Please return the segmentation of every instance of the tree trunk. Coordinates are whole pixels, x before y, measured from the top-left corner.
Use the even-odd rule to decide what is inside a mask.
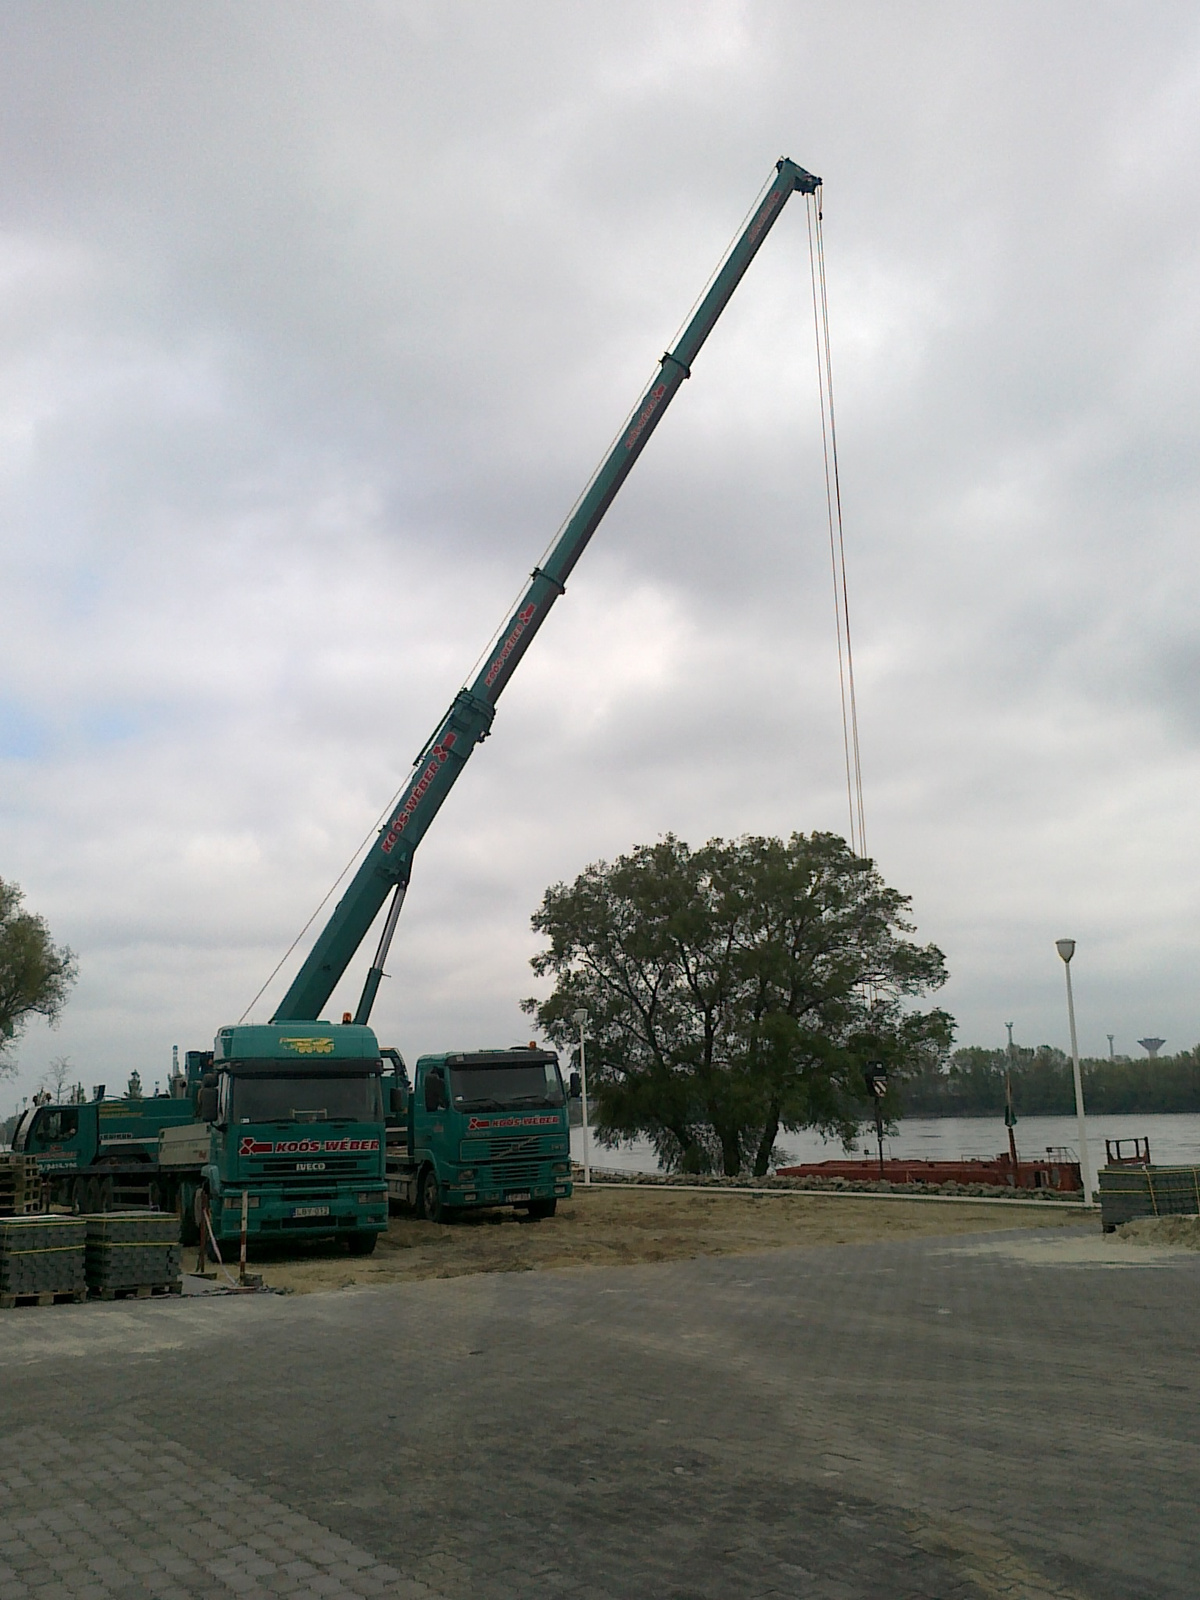
[[[737,1177],[741,1169],[741,1151],[738,1131],[721,1128],[719,1134],[721,1143],[723,1172],[726,1177]]]
[[[780,1106],[778,1099],[773,1099],[770,1105],[767,1118],[759,1144],[754,1165],[754,1175],[761,1178],[767,1174],[772,1149],[779,1130]]]

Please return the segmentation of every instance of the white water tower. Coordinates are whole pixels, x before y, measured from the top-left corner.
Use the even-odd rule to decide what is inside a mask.
[[[1157,1059],[1160,1050],[1162,1046],[1166,1041],[1162,1038],[1148,1037],[1137,1041],[1147,1052],[1151,1059]]]

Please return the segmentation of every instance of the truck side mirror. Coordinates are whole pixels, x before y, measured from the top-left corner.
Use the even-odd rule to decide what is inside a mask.
[[[569,1097],[575,1099],[581,1098],[582,1094],[582,1083],[579,1071],[571,1071],[569,1079]]]
[[[390,1110],[392,1115],[398,1117],[406,1115],[408,1104],[408,1097],[407,1090],[401,1086],[396,1086],[390,1090]]]
[[[216,1087],[203,1087],[199,1092],[197,1102],[198,1117],[202,1121],[210,1123],[216,1120],[218,1109],[218,1092]]]

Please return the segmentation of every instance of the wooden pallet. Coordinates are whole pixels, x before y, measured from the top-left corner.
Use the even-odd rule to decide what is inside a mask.
[[[83,1303],[87,1298],[88,1293],[85,1289],[54,1292],[48,1291],[0,1295],[0,1309],[11,1309],[27,1305],[45,1306],[70,1303]]]
[[[91,1289],[90,1294],[92,1299],[106,1301],[134,1298],[141,1299],[171,1295],[178,1295],[182,1293],[182,1284],[178,1282],[158,1285],[145,1285]]]

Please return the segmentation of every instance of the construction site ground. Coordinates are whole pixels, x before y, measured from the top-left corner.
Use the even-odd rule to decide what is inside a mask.
[[[0,1312],[0,1600],[688,1600],[1194,1600],[1200,1560],[1200,1390],[1195,1382],[1200,1256],[1173,1228],[1110,1236],[1078,1212],[879,1200],[599,1192],[577,1198],[554,1225],[504,1221],[442,1228],[397,1221],[387,1260],[445,1275],[321,1293],[180,1296]],[[377,1266],[341,1259],[289,1269],[342,1280]],[[639,1250],[695,1258],[608,1265]],[[766,1249],[787,1228],[807,1242]],[[543,1263],[569,1270],[482,1271]]]
[[[1081,1223],[1080,1208],[1067,1203],[1027,1206],[1001,1201],[991,1203],[914,1200],[789,1191],[752,1196],[717,1189],[700,1193],[653,1187],[580,1186],[553,1218],[532,1222],[509,1209],[467,1213],[447,1224],[432,1224],[410,1216],[393,1216],[372,1257],[354,1258],[332,1243],[316,1243],[261,1257],[253,1265],[271,1287],[301,1293],[410,1280],[553,1268],[618,1266],[760,1252],[791,1246],[829,1247],[1015,1229],[1057,1229]]]

